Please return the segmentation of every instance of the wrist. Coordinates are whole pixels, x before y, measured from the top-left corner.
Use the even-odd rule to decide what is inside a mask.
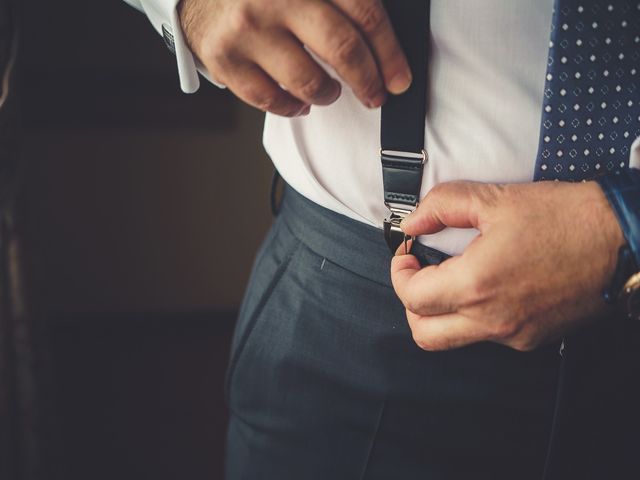
[[[191,57],[199,73],[218,88],[225,89],[226,85],[224,84],[209,71],[202,60],[207,56],[206,49],[212,47],[211,43],[207,38],[207,29],[211,27],[208,19],[212,8],[218,8],[200,0],[179,0],[176,5],[176,15],[185,50],[188,50]]]
[[[191,52],[197,57],[199,57],[196,46],[201,42],[199,40],[202,36],[197,19],[203,15],[202,9],[199,5],[197,1],[191,0],[179,0],[176,6],[179,21],[183,34],[184,39]]]

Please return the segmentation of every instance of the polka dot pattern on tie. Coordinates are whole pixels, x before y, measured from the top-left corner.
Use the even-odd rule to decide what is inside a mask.
[[[600,174],[613,172],[627,167],[632,143],[640,134],[640,2],[627,0],[594,1],[580,0],[556,0],[554,11],[544,96],[540,144],[535,174],[535,180],[579,181],[591,179]]]

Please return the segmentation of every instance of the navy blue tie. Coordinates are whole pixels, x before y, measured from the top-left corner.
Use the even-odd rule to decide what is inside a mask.
[[[640,134],[640,2],[628,0],[595,1],[591,0],[555,0],[543,109],[540,143],[534,180],[552,180],[575,181],[591,179],[600,174],[615,172],[628,166],[631,144]]]

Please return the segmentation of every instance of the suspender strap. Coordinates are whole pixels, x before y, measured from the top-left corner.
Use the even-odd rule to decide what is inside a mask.
[[[424,163],[428,160],[424,147],[424,140],[427,94],[427,83],[429,43],[430,0],[385,0],[385,6],[395,28],[395,32],[406,55],[413,75],[413,83],[407,92],[398,96],[390,96],[382,108],[381,121],[381,156],[384,190],[384,201],[391,213],[385,224],[385,237],[390,248],[395,252],[402,242],[407,240],[399,227],[401,220],[417,206],[419,200]]]
[[[389,97],[382,109],[381,143],[383,150],[403,152],[421,153],[424,147],[424,133],[426,109],[427,84],[429,20],[429,0],[386,0],[385,4],[400,43],[408,59],[413,76],[413,82],[408,91],[401,95]]]

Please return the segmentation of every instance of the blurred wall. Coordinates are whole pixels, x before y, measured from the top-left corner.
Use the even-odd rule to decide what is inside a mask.
[[[47,380],[40,396],[46,425],[48,478],[55,479],[221,479],[226,416],[223,395],[223,381],[233,323],[256,249],[270,223],[269,192],[272,167],[261,146],[262,114],[240,104],[232,95],[205,83],[196,95],[181,94],[174,59],[145,17],[119,0],[66,1],[22,0],[23,20],[21,79],[24,125],[23,159],[27,161],[22,190],[20,223],[25,241],[30,308],[43,332],[37,343],[40,374]]]
[[[52,319],[70,314],[120,312],[234,311],[239,303],[254,253],[270,222],[268,195],[272,167],[261,146],[262,114],[240,104],[230,94],[205,84],[196,96],[183,95],[179,89],[175,61],[145,17],[118,0],[48,2],[44,0],[24,0],[23,73],[27,175],[25,179],[27,234],[32,260],[30,277],[38,304]]]

